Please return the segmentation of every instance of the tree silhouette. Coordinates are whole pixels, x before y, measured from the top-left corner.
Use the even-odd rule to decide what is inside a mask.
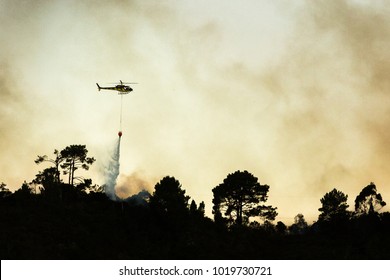
[[[77,185],[77,189],[85,193],[102,193],[104,192],[104,188],[105,187],[94,184],[93,186],[92,181],[92,179],[84,179],[84,181]]]
[[[322,207],[318,209],[321,213],[319,216],[319,221],[329,221],[344,220],[348,218],[349,216],[347,209],[349,206],[347,203],[348,195],[344,194],[343,192],[339,191],[335,188],[333,190],[325,194],[323,198],[321,198]]]
[[[182,189],[180,182],[173,177],[165,176],[160,182],[156,184],[155,189],[153,193],[150,198],[149,203],[152,209],[165,216],[182,216],[183,214],[188,212],[188,202],[190,197],[185,195],[186,191]]]
[[[37,185],[41,185],[40,190],[41,194],[48,198],[60,198],[61,200],[61,190],[60,186],[61,182],[59,181],[58,180],[58,171],[56,167],[51,167],[45,169],[37,174],[35,179],[31,182]]]
[[[11,195],[12,193],[6,186],[6,184],[2,182],[1,184],[0,182],[0,199],[6,198],[7,197]]]
[[[36,164],[39,164],[43,162],[49,162],[54,164],[55,175],[54,179],[55,178],[56,183],[59,183],[60,181],[60,169],[59,171],[60,165],[61,163],[64,159],[57,149],[55,149],[54,152],[55,158],[53,159],[48,158],[48,156],[46,155],[40,156],[38,155],[36,160],[35,161]]]
[[[189,208],[190,214],[195,216],[204,217],[205,213],[205,205],[203,201],[199,204],[199,208],[197,205],[195,201],[196,200],[192,200],[192,201]]]
[[[275,227],[276,231],[281,234],[285,234],[287,230],[287,226],[283,223],[284,222],[278,221]]]
[[[297,214],[294,218],[294,222],[289,228],[291,234],[303,234],[307,231],[308,227],[308,225],[305,219],[303,214]]]
[[[81,168],[85,170],[89,170],[89,165],[93,164],[95,160],[93,157],[87,157],[88,150],[87,150],[85,145],[72,145],[68,146],[60,152],[60,156],[64,160],[60,167],[64,169],[64,175],[69,174],[69,179],[68,183],[74,187],[74,179],[80,179],[74,176],[75,171]]]
[[[371,182],[368,186],[364,187],[355,200],[355,212],[359,217],[359,215],[363,215],[372,214],[378,211],[387,204],[384,202],[380,193],[377,193],[377,190],[375,184]]]
[[[30,185],[25,181],[24,182],[21,187],[17,190],[15,191],[14,196],[16,199],[21,200],[25,200],[31,197],[32,195],[32,189]]]
[[[178,254],[181,254],[180,246],[184,243],[187,238],[187,233],[190,221],[189,218],[189,209],[188,202],[190,197],[185,195],[185,191],[178,180],[173,177],[166,176],[159,182],[155,185],[155,189],[149,200],[149,204],[153,222],[153,237],[152,239],[159,243],[163,243],[165,248],[164,252],[168,253],[174,251]]]
[[[150,199],[151,195],[147,190],[142,190],[137,194],[135,194],[125,199],[124,201],[126,201],[129,205],[134,206],[147,206]]]
[[[269,185],[260,185],[257,178],[247,171],[236,171],[225,178],[222,184],[219,185],[213,189],[213,211],[215,220],[224,222],[229,225],[239,225],[248,224],[250,217],[258,217],[270,220],[274,220],[277,214],[275,207],[260,205],[260,203],[267,201],[267,194],[269,190]]]

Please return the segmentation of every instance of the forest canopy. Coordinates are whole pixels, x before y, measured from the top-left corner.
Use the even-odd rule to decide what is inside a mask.
[[[205,215],[205,202],[197,202],[187,194],[184,186],[173,176],[165,176],[156,184],[152,193],[143,190],[124,199],[110,200],[105,193],[105,187],[94,184],[92,179],[77,176],[78,169],[88,170],[96,159],[89,156],[85,145],[71,145],[60,151],[55,149],[52,157],[38,155],[35,164],[46,162],[50,165],[40,171],[32,182],[25,182],[15,192],[11,192],[5,183],[0,183],[0,254],[2,259],[238,259],[388,259],[390,255],[390,212],[380,212],[385,203],[374,182],[369,184],[356,196],[354,211],[350,211],[347,202],[348,195],[335,188],[319,199],[321,205],[317,222],[307,224],[303,213],[296,214],[293,224],[287,225],[277,220],[277,207],[266,205],[269,190],[272,186],[260,183],[258,178],[247,170],[230,173],[220,184],[209,191],[213,193],[213,220]],[[65,182],[60,174],[66,177]]]

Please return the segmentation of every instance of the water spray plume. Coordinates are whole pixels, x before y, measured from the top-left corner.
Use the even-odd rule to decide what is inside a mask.
[[[105,192],[106,194],[110,199],[115,201],[117,198],[116,191],[115,193],[115,188],[119,174],[120,164],[119,160],[120,158],[120,144],[121,140],[120,135],[114,147],[114,149],[107,167],[106,166],[105,179]]]

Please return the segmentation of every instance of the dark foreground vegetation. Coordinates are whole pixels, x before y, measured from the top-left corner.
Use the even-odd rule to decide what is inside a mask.
[[[213,189],[213,220],[204,215],[204,202],[198,204],[187,195],[178,180],[173,177],[165,177],[157,184],[152,195],[145,191],[123,200],[112,201],[104,194],[104,188],[92,184],[91,180],[77,180],[75,167],[93,163],[94,159],[86,157],[87,150],[81,146],[72,146],[64,153],[55,151],[56,156],[52,161],[45,156],[39,157],[36,162],[50,161],[55,165],[40,172],[33,182],[25,184],[12,194],[3,183],[0,187],[0,259],[7,259],[281,259],[390,259],[390,212],[378,213],[385,203],[373,183],[366,186],[356,198],[354,212],[347,211],[347,195],[335,189],[323,196],[318,220],[312,225],[307,224],[302,214],[296,215],[294,224],[287,226],[281,222],[275,222],[277,208],[265,205],[269,186],[260,184],[255,176],[246,171],[237,171],[228,175],[222,183]],[[68,183],[64,183],[59,176],[61,168],[68,176]],[[74,152],[85,157],[74,157],[71,147]]]

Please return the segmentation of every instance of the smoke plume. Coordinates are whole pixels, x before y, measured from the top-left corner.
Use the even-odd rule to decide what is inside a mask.
[[[119,173],[119,140],[106,163],[101,180],[106,186],[107,195],[113,199],[130,196],[144,189],[151,190],[152,183],[168,174],[175,176],[194,199],[205,203],[211,210],[213,189],[232,171],[247,169],[271,187],[270,204],[278,207],[279,217],[292,219],[299,212],[311,220],[316,219],[321,197],[335,187],[349,195],[352,200],[372,180],[386,201],[390,194],[385,188],[390,180],[388,163],[390,159],[390,102],[390,52],[390,2],[348,0],[326,1],[245,1],[245,5],[229,1],[107,1],[91,5],[89,1],[18,1],[2,0],[0,6],[0,119],[1,179],[14,190],[26,179],[31,180],[38,171],[32,160],[38,155],[71,144],[87,144],[89,151],[98,159],[107,156],[105,149],[111,146],[118,119],[118,98],[110,92],[97,92],[96,82],[116,82],[120,79],[139,83],[125,100],[123,130],[133,134],[122,142],[121,176]],[[92,179],[97,175],[93,166],[89,172]]]
[[[116,192],[117,196],[124,199],[129,198],[129,197],[138,193],[146,191],[147,192],[152,192],[153,190],[153,185],[150,181],[150,179],[146,179],[147,174],[146,176],[140,172],[133,172],[132,174],[128,175],[120,175],[118,179],[117,187],[116,188]]]

